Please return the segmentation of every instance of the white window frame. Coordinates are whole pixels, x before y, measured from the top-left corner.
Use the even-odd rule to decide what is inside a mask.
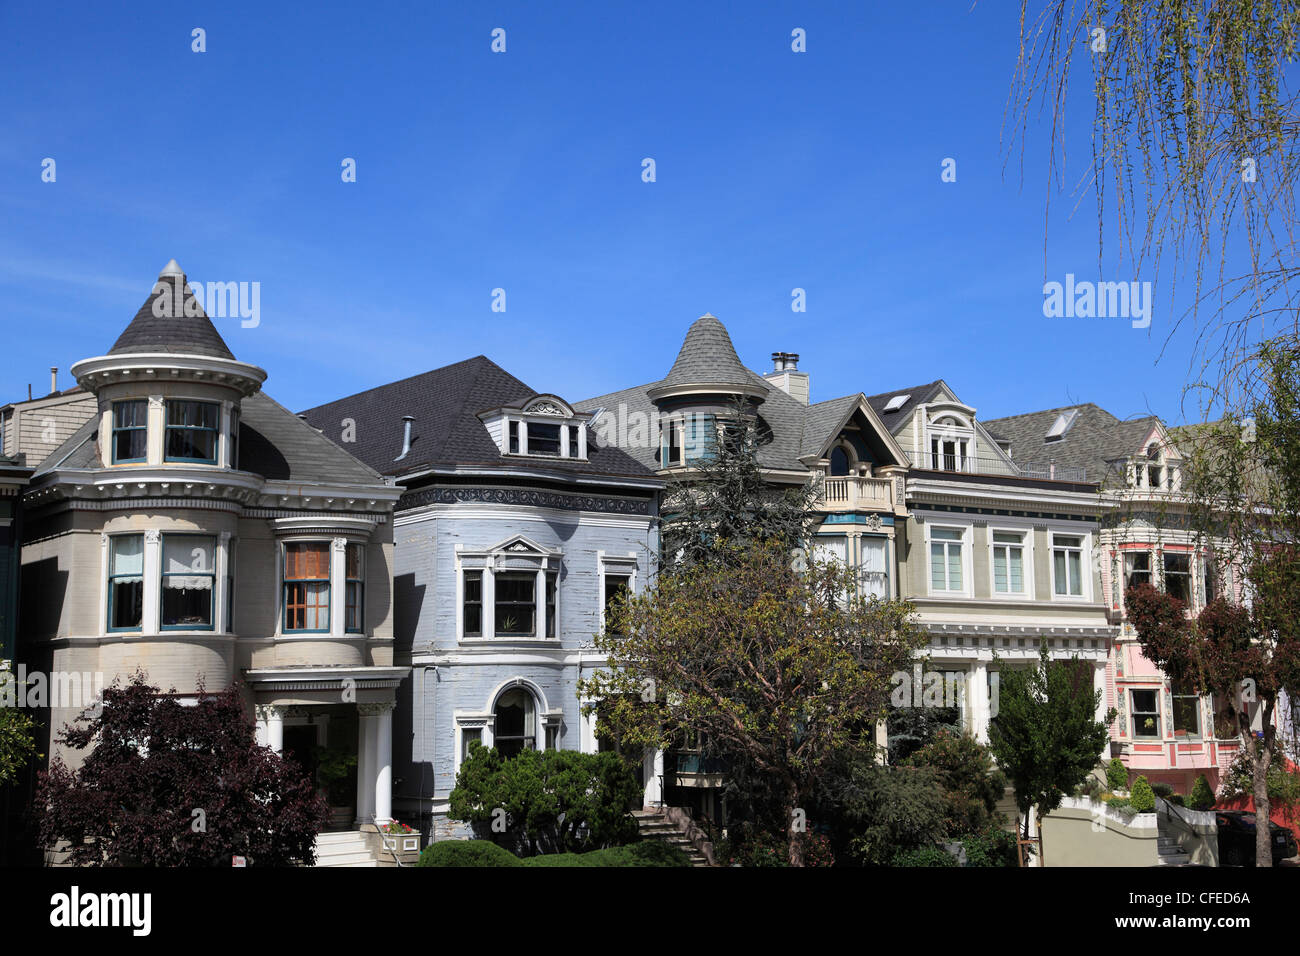
[[[1031,525],[990,525],[986,528],[987,538],[989,578],[989,593],[994,600],[1018,600],[1033,601],[1036,596],[1036,590],[1034,570],[1034,531]],[[1015,534],[1021,537],[1024,591],[1018,592],[999,592],[996,587],[995,550],[1000,547],[1005,548],[1016,547],[1010,544],[995,543],[994,538],[995,534]]]
[[[547,549],[519,534],[486,550],[471,550],[457,544],[455,568],[455,623],[457,642],[464,644],[489,643],[531,643],[560,644],[564,635],[559,625],[563,598],[560,580],[562,573],[562,552],[557,549]],[[534,591],[534,633],[530,635],[497,636],[495,632],[495,577],[497,573],[518,573],[530,571],[538,576]],[[482,571],[481,597],[482,609],[481,635],[466,635],[464,628],[464,584],[466,571]],[[546,578],[550,574],[557,575],[555,613],[556,619],[555,637],[547,637]],[[499,566],[506,561],[520,559],[531,562],[532,568],[507,568]],[[517,543],[526,544],[528,551],[510,550]]]
[[[928,595],[942,597],[971,597],[973,593],[972,588],[972,525],[952,524],[942,521],[934,522],[926,520],[925,576]],[[932,572],[932,544],[961,544],[963,586],[961,590],[949,589],[935,589]],[[936,541],[933,537],[934,530],[957,531],[962,535],[959,541],[940,539]],[[945,581],[947,578],[947,561],[945,560]]]
[[[632,552],[622,555],[608,554],[602,550],[597,552],[598,597],[597,616],[600,630],[603,634],[606,625],[605,618],[606,597],[605,584],[605,575],[621,575],[629,578],[628,587],[630,594],[638,594],[638,560],[636,554]]]
[[[1088,603],[1092,601],[1092,532],[1079,529],[1051,528],[1048,532],[1048,558],[1051,600],[1061,602]],[[1080,542],[1078,548],[1080,555],[1081,593],[1076,595],[1067,593],[1063,594],[1056,591],[1056,578],[1055,555],[1057,549],[1056,536],[1079,538]],[[1062,546],[1063,549],[1074,550],[1069,546]]]

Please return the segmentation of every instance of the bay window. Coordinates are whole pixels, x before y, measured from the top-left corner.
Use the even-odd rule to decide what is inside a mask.
[[[860,539],[861,554],[860,575],[862,590],[865,597],[874,597],[884,601],[889,599],[889,580],[887,564],[887,538],[872,536],[865,536]]]
[[[536,574],[532,572],[512,572],[499,572],[494,575],[495,592],[494,613],[495,632],[499,637],[535,636],[536,596]]]
[[[284,545],[284,576],[283,581],[284,631],[328,632],[330,625],[330,542],[291,542]]]
[[[220,411],[220,405],[213,403],[185,400],[166,400],[165,460],[210,464],[216,464]]]
[[[209,536],[182,534],[165,534],[162,539],[161,605],[162,629],[209,629],[213,627],[215,576],[215,539]]]
[[[1150,689],[1143,690],[1135,689],[1130,692],[1131,696],[1133,727],[1133,737],[1138,738],[1161,738],[1158,691]]]
[[[1190,552],[1162,551],[1162,570],[1165,592],[1170,596],[1190,605],[1191,601]]]
[[[108,589],[108,627],[109,631],[140,630],[142,626],[144,581],[143,570],[144,536],[140,534],[113,535],[109,540]]]
[[[111,443],[113,464],[144,462],[147,456],[147,400],[126,400],[112,403],[112,436]]]
[[[362,632],[364,627],[364,545],[349,542],[346,546],[345,559],[345,630],[351,632]]]

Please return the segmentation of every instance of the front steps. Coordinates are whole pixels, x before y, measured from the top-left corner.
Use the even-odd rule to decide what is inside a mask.
[[[1158,866],[1181,866],[1190,864],[1191,860],[1189,855],[1171,838],[1162,833],[1158,836]]]
[[[316,841],[316,867],[374,867],[378,865],[373,856],[371,841],[367,835],[359,831],[320,832]]]
[[[682,850],[690,859],[693,867],[709,867],[709,861],[687,834],[686,826],[671,819],[665,811],[660,809],[635,810],[632,815],[637,819],[638,828],[643,839],[655,839]]]

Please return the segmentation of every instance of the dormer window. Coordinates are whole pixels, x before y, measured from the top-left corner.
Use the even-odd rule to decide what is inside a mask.
[[[165,461],[207,464],[216,464],[220,414],[220,405],[213,403],[184,400],[167,400],[166,408]]]
[[[144,462],[147,456],[147,400],[127,400],[113,403],[112,410],[113,421],[112,436],[112,464]]]
[[[529,452],[531,454],[557,457],[561,455],[561,432],[563,431],[564,444],[567,450],[568,444],[568,426],[563,426],[556,424],[529,422],[527,426],[527,436]]]

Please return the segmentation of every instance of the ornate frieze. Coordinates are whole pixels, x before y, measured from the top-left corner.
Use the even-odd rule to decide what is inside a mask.
[[[398,501],[398,511],[433,504],[486,503],[580,511],[590,511],[634,515],[650,515],[650,502],[646,499],[630,499],[602,496],[583,495],[515,488],[456,487],[424,489],[407,493]]]

